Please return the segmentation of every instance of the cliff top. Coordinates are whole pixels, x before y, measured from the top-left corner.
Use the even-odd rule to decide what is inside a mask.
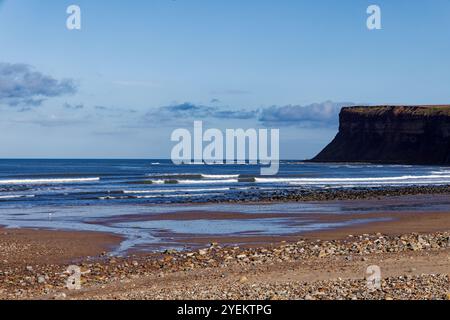
[[[363,114],[369,116],[380,116],[388,114],[400,115],[401,114],[407,114],[415,116],[450,116],[450,105],[432,105],[410,106],[404,106],[400,105],[396,106],[389,106],[360,106],[346,107],[341,110],[347,113],[352,113]]]

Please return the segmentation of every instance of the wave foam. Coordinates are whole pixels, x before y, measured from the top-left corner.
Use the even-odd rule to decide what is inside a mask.
[[[433,182],[434,179],[449,179],[448,182],[450,182],[450,175],[434,175],[418,176],[414,176],[408,175],[410,176],[384,177],[377,177],[369,178],[371,177],[357,178],[255,178],[256,183],[306,183],[304,184],[313,183],[315,184],[320,183],[354,183],[361,182],[365,183],[378,182],[389,182],[416,181]]]
[[[3,196],[0,196],[0,200],[5,200],[21,198],[33,198],[36,196],[34,195],[7,195]]]
[[[239,178],[240,175],[238,174],[223,175],[205,174],[201,174],[202,178],[207,179],[228,179]]]
[[[174,193],[193,192],[197,192],[218,191],[227,191],[231,189],[227,187],[222,187],[224,188],[208,188],[188,189],[169,189],[165,190],[161,189],[153,190],[124,190],[123,193],[126,194],[136,194],[157,193]]]
[[[74,178],[50,179],[26,179],[4,180],[0,180],[0,185],[17,185],[38,184],[60,184],[73,183],[94,182],[98,181],[101,179],[98,177],[94,178]]]
[[[219,179],[217,180],[182,180],[178,181],[178,183],[183,184],[211,184],[230,183],[238,183],[238,179]]]

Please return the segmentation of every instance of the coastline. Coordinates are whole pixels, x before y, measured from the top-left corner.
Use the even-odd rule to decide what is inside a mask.
[[[168,251],[163,254],[132,255],[126,258],[108,257],[76,261],[82,273],[80,290],[67,290],[65,282],[70,275],[66,272],[68,264],[32,264],[0,267],[0,299],[90,299],[148,299],[152,300],[169,299],[228,299],[255,300],[304,299],[308,300],[355,299],[450,299],[450,232],[441,232],[429,234],[406,234],[399,236],[388,236],[380,233],[349,236],[345,239],[332,241],[302,240],[292,243],[281,242],[268,247],[257,247],[245,248],[212,244],[207,248],[189,252]],[[372,265],[380,266],[382,273],[381,290],[368,290],[365,278],[367,267]]]
[[[313,241],[318,240],[334,241],[344,240],[350,235],[376,234],[380,233],[387,236],[397,236],[410,233],[425,234],[431,234],[439,232],[446,232],[450,230],[450,212],[425,212],[392,212],[370,213],[364,214],[365,218],[374,220],[349,226],[335,227],[323,230],[301,232],[286,235],[250,236],[225,235],[221,236],[207,236],[187,234],[176,234],[168,233],[164,237],[171,238],[180,245],[185,244],[186,251],[207,247],[212,243],[217,243],[223,246],[238,246],[244,248],[254,248],[273,247],[282,243],[292,243],[303,240]],[[116,248],[126,239],[118,235],[100,232],[72,231],[66,231],[31,228],[12,229],[0,227],[0,251],[1,255],[0,266],[5,263],[18,265],[33,264],[66,264],[86,260],[101,260]],[[205,212],[194,212],[186,211],[155,216],[151,219],[173,219],[182,221],[184,219],[204,219]],[[132,249],[126,251],[124,257],[139,255],[159,255],[164,245],[163,241],[159,244],[142,246],[140,250]],[[320,216],[319,220],[334,221],[336,222],[360,218],[359,214],[346,214],[338,215],[329,214]],[[240,217],[239,213],[218,213],[217,219]],[[259,219],[258,215],[246,218],[250,219]],[[283,216],[282,214],[273,214],[268,217]],[[383,221],[376,220],[382,217]],[[208,220],[212,217],[208,214]]]
[[[291,202],[304,202],[309,201],[324,202],[333,201],[356,200],[363,200],[380,199],[388,197],[399,197],[421,195],[450,195],[450,185],[443,185],[406,186],[363,187],[345,188],[328,188],[316,190],[276,190],[269,194],[259,196],[257,200],[253,199],[240,198],[224,201],[219,199],[215,200],[213,199],[206,202],[190,202],[193,204],[225,204],[229,203],[234,204],[269,204]]]
[[[450,185],[440,186],[396,187],[379,189],[363,188],[344,190],[327,189],[319,192],[298,193],[296,202],[289,196],[285,195],[278,200],[251,202],[231,202],[229,207],[218,209],[221,203],[211,202],[206,204],[170,205],[161,206],[161,210],[156,212],[144,211],[134,214],[116,215],[89,219],[84,223],[106,227],[122,223],[134,223],[138,225],[153,222],[159,225],[158,221],[171,222],[180,224],[207,221],[227,221],[234,222],[279,220],[278,225],[292,228],[293,232],[283,232],[271,234],[264,234],[248,232],[221,235],[217,230],[210,229],[206,235],[192,231],[188,233],[162,228],[150,231],[160,240],[153,244],[146,243],[139,248],[126,249],[125,254],[157,251],[177,244],[186,250],[195,249],[216,242],[225,245],[254,246],[264,246],[283,241],[295,242],[299,239],[329,239],[336,240],[344,238],[349,234],[380,233],[391,235],[414,232],[421,233],[430,233],[450,230],[450,203],[445,195],[450,194]],[[29,242],[44,248],[50,246],[54,250],[66,253],[59,256],[69,258],[95,256],[100,253],[111,252],[127,239],[122,234],[100,231],[70,230],[41,227],[9,228],[0,225],[0,230],[2,237],[0,244],[14,241]],[[322,226],[312,230],[302,229],[303,224],[313,221]],[[253,211],[255,205],[270,208],[261,212]],[[296,203],[308,205],[307,209],[296,209]],[[314,210],[325,206],[332,208],[323,212]],[[443,207],[432,208],[436,204],[444,203]],[[170,208],[178,208],[174,212]]]
[[[446,54],[450,49],[450,1],[379,1],[375,2],[301,1],[137,1],[131,5],[118,1],[38,2],[0,0],[0,43],[4,44],[0,61],[0,151],[0,302],[14,305],[24,301],[148,301],[148,313],[183,319],[244,318],[272,318],[288,312],[302,316],[304,301],[395,300],[450,301],[450,62]],[[332,309],[312,307],[316,315]],[[113,313],[115,307],[128,315],[127,309],[114,302]],[[50,308],[40,314],[56,313]]]
[[[358,225],[347,228],[308,233],[290,238],[277,237],[260,239],[254,243],[247,241],[242,245],[229,245],[215,241],[234,242],[229,240],[208,238],[198,242],[200,249],[180,252],[171,250],[161,253],[130,253],[125,257],[109,257],[104,251],[120,242],[120,238],[110,234],[19,229],[0,229],[0,248],[5,249],[4,244],[14,244],[9,251],[3,250],[0,265],[0,299],[211,299],[248,299],[252,300],[281,299],[450,299],[450,213],[390,213],[398,219]],[[371,265],[379,265],[383,270],[382,290],[371,292],[366,288],[365,269]],[[65,269],[72,264],[80,266],[82,274],[82,290],[67,290],[65,282],[68,276]],[[214,242],[206,247],[205,242]]]

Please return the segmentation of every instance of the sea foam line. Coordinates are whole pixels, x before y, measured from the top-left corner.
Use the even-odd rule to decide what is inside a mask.
[[[101,178],[98,177],[94,178],[78,178],[64,179],[66,178],[60,179],[26,179],[4,180],[0,180],[0,185],[8,185],[21,184],[19,185],[28,184],[57,184],[72,183],[91,182],[95,182],[101,180],[99,179]]]
[[[4,200],[20,198],[33,198],[36,196],[34,195],[7,195],[3,196],[0,196],[0,200]]]
[[[230,179],[234,178],[236,179],[240,177],[240,175],[238,174],[213,174],[191,173],[164,173],[160,174],[156,173],[151,173],[153,174],[148,174],[149,177],[158,177],[170,179],[171,178],[180,178],[180,179],[193,177],[201,179]]]
[[[261,184],[274,183],[297,184],[303,184],[307,185],[314,184],[353,184],[351,183],[360,184],[383,183],[383,184],[392,183],[437,183],[435,182],[444,183],[450,183],[450,175],[427,175],[417,176],[407,175],[409,176],[385,177],[378,177],[332,178],[251,178],[252,181],[240,180],[239,178],[235,179],[214,179],[186,180],[180,179],[166,180],[160,179],[156,180],[152,180],[152,184],[171,184],[171,183],[183,185],[208,184],[235,184],[241,182],[252,182]]]
[[[154,195],[150,195],[134,196],[133,195],[131,199],[143,199],[162,198],[188,198],[201,197],[218,195],[222,195],[224,193],[202,193],[200,194],[184,194],[180,195],[174,194]],[[100,200],[113,200],[126,199],[130,199],[129,197],[122,197],[106,196],[105,196],[97,198]]]
[[[238,183],[238,179],[220,179],[216,180],[179,180],[178,183],[181,184],[211,184],[230,183]]]
[[[231,189],[228,187],[224,187],[222,188],[209,188],[189,189],[171,189],[165,190],[161,189],[153,190],[124,190],[123,193],[126,194],[135,194],[156,193],[176,193],[191,192],[195,192],[216,191],[227,191]]]
[[[201,174],[202,178],[209,179],[228,179],[239,178],[240,175],[238,174],[223,175],[205,174]]]
[[[175,194],[167,195],[159,195],[161,196],[156,195],[138,196],[136,196],[137,199],[156,198],[176,198],[180,197],[185,198],[200,197],[216,195],[220,195],[220,193],[205,193],[201,194],[197,194],[179,195],[173,195]]]
[[[447,178],[450,179],[450,175],[429,175],[425,176],[409,176],[387,177],[381,177],[371,178],[367,177],[361,178],[255,178],[256,183],[321,183],[331,183],[354,182],[385,182],[394,181],[417,180],[428,180],[437,179]]]

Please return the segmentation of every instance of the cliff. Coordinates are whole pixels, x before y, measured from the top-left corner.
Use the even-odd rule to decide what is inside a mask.
[[[311,161],[317,162],[363,162],[386,163],[417,164],[450,164],[450,105],[441,106],[402,106],[346,107],[341,110],[339,132],[332,142]]]

